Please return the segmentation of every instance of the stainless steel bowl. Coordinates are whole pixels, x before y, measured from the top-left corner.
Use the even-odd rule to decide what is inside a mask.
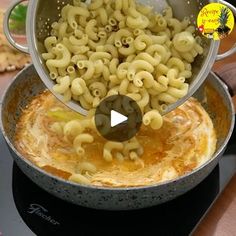
[[[52,0],[48,1],[40,0],[29,0],[27,19],[27,37],[28,47],[20,45],[14,41],[9,31],[9,17],[12,10],[18,4],[24,0],[17,0],[11,5],[6,13],[4,23],[4,31],[10,43],[16,48],[31,55],[34,65],[40,77],[46,86],[58,99],[63,100],[62,96],[54,93],[52,89],[55,84],[49,77],[49,73],[46,67],[45,62],[42,58],[41,55],[45,50],[43,43],[45,38],[49,35],[51,29],[50,25],[54,22],[58,20],[62,7],[68,4],[72,4],[73,0]],[[193,65],[193,76],[190,82],[190,88],[187,95],[176,103],[169,106],[166,112],[169,112],[177,107],[184,102],[191,96],[192,96],[205,80],[211,69],[215,60],[220,60],[236,52],[236,46],[227,52],[221,55],[217,55],[219,47],[219,41],[209,40],[202,36],[203,44],[205,50],[203,56],[198,56]],[[188,15],[192,21],[191,23],[196,25],[196,21],[199,11],[207,4],[214,2],[218,2],[229,6],[236,16],[236,8],[230,4],[222,0],[218,1],[204,0],[147,0],[139,0],[139,2],[153,6],[156,11],[161,12],[168,4],[173,8],[175,17],[181,20]],[[86,111],[79,106],[77,102],[71,101],[65,105],[67,105],[74,110],[82,114],[86,114]]]

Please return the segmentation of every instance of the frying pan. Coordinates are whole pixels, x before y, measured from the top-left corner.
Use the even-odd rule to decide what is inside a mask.
[[[37,167],[17,151],[14,142],[14,138],[17,121],[21,113],[23,108],[27,106],[34,96],[45,90],[45,87],[32,64],[18,74],[6,91],[3,97],[0,116],[1,118],[0,124],[2,132],[12,156],[19,167],[29,178],[43,189],[56,196],[67,201],[83,206],[97,209],[116,210],[127,210],[143,208],[153,206],[171,200],[193,188],[209,175],[214,168],[218,163],[224,151],[232,133],[234,125],[234,110],[228,88],[214,73],[210,73],[204,83],[194,95],[209,113],[213,121],[217,134],[218,141],[216,151],[212,158],[203,165],[194,171],[174,180],[150,186],[125,188],[113,188],[86,186],[70,182],[52,175]],[[231,91],[236,91],[236,84],[231,81],[227,81],[231,83]]]

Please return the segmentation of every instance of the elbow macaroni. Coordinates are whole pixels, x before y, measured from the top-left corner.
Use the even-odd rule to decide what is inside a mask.
[[[85,152],[83,146],[82,148],[82,144],[88,143],[92,143],[94,140],[93,136],[89,134],[80,134],[74,139],[73,144],[73,145],[77,154],[80,155],[84,155]]]
[[[112,161],[113,158],[112,151],[116,150],[121,151],[123,150],[124,145],[122,143],[109,141],[104,145],[104,150],[103,155],[104,159],[109,162]]]
[[[61,18],[52,24],[51,35],[44,40],[45,52],[41,56],[46,63],[51,79],[55,81],[54,91],[64,96],[65,101],[72,99],[79,102],[82,107],[91,111],[95,110],[101,100],[108,96],[119,94],[126,95],[136,101],[143,113],[143,124],[155,129],[161,128],[163,121],[161,113],[165,111],[168,105],[174,103],[187,94],[189,88],[188,79],[192,77],[192,64],[197,56],[203,54],[203,48],[201,44],[201,38],[194,36],[195,28],[190,25],[189,16],[180,21],[175,18],[171,7],[167,7],[162,14],[154,12],[152,7],[139,4],[132,0],[92,0],[89,5],[78,0],[73,0],[73,5],[66,5],[61,12]],[[94,141],[92,136],[84,132],[86,128],[94,129],[94,123],[88,120],[84,128],[81,121],[69,121],[62,127],[56,124],[52,127],[59,133],[63,133],[67,140],[73,141],[75,150],[81,156],[84,152],[83,145]],[[135,160],[142,154],[142,148],[136,139],[126,143],[107,142],[104,148],[103,158],[109,162],[115,157],[120,160],[127,158]],[[79,167],[81,173],[71,177],[75,182],[86,183],[90,181],[82,175],[82,171],[93,172],[94,168],[87,163]],[[109,126],[107,116],[100,117],[100,122],[105,132],[109,132]],[[124,103],[123,107],[131,111],[130,105]],[[110,111],[103,107],[105,114]],[[94,112],[89,115],[94,120]]]

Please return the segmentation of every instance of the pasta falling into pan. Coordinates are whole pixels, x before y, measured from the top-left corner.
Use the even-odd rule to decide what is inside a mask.
[[[112,95],[125,95],[136,101],[143,114],[143,125],[155,130],[161,129],[163,122],[162,113],[166,110],[168,105],[172,104],[187,95],[189,87],[188,81],[192,75],[192,64],[197,56],[203,54],[203,48],[201,44],[201,38],[195,35],[195,27],[190,24],[190,20],[187,16],[181,21],[175,18],[171,7],[167,7],[162,14],[154,12],[153,8],[137,3],[133,0],[114,1],[110,0],[95,0],[88,4],[80,1],[74,0],[73,5],[66,5],[61,12],[60,19],[52,24],[51,34],[44,42],[46,52],[42,54],[42,58],[46,61],[46,65],[49,71],[51,79],[55,81],[54,92],[64,95],[65,102],[72,100],[77,101],[83,108],[88,110],[88,117],[84,120],[72,120],[62,124],[54,124],[53,128],[56,133],[72,139],[74,149],[79,156],[84,155],[85,151],[83,147],[84,143],[94,143],[94,137],[85,130],[89,128],[94,129],[94,118],[96,109],[102,100]],[[104,146],[103,156],[106,161],[110,162],[113,158],[112,150],[116,150],[116,158],[121,159],[127,157],[134,161],[139,159],[143,153],[142,147],[137,139],[133,138],[127,145],[117,142],[107,142]],[[103,120],[105,130],[107,121]]]

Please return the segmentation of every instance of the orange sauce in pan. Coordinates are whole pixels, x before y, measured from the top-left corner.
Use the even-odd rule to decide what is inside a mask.
[[[84,161],[91,163],[96,167],[96,173],[86,173],[86,176],[92,185],[98,186],[121,187],[144,186],[159,183],[164,181],[171,180],[190,172],[211,158],[216,148],[216,136],[212,121],[207,113],[202,107],[198,101],[191,99],[183,105],[164,117],[164,126],[159,130],[153,130],[143,126],[137,137],[144,149],[144,153],[139,160],[135,161],[128,160],[120,161],[114,158],[110,164],[102,158],[103,146],[106,141],[95,133],[93,133],[95,140],[92,144],[84,144],[85,156],[78,156],[73,149],[72,142],[52,132],[50,126],[56,121],[47,115],[48,111],[56,107],[60,107],[66,110],[69,110],[60,103],[48,92],[44,92],[33,99],[26,109],[22,113],[17,126],[15,141],[18,150],[37,166],[54,175],[67,179],[73,174],[78,173],[78,165]]]

